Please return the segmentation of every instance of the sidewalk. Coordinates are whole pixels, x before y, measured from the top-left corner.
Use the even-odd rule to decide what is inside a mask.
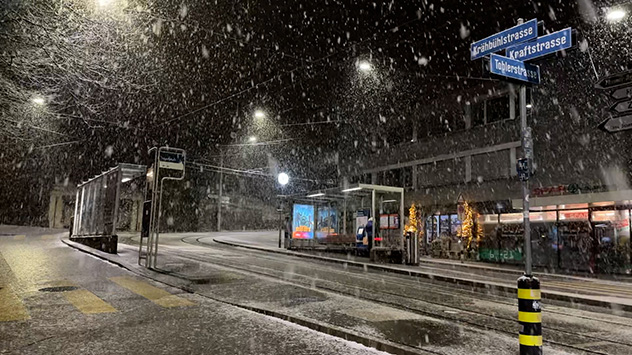
[[[516,279],[523,274],[520,270],[516,269],[501,268],[489,265],[480,265],[472,263],[463,264],[454,261],[425,259],[417,266],[372,263],[366,258],[342,254],[315,252],[304,252],[292,251],[276,247],[265,246],[261,243],[254,245],[250,243],[241,243],[233,238],[214,237],[213,242],[239,247],[331,262],[340,263],[371,269],[437,280],[496,292],[513,294],[517,292]],[[536,274],[542,284],[542,298],[546,300],[554,300],[586,305],[632,311],[632,284],[625,282],[547,273]]]

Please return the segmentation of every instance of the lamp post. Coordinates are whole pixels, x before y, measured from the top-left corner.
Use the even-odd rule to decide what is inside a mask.
[[[278,174],[277,179],[278,182],[281,186],[281,194],[279,197],[282,199],[284,198],[283,191],[284,193],[284,188],[289,182],[289,176],[286,172],[282,172]],[[279,208],[279,234],[278,245],[280,249],[282,246],[282,235],[283,225],[282,218],[283,204],[282,200],[281,200]]]

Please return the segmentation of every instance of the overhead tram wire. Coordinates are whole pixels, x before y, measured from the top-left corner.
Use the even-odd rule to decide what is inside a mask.
[[[248,175],[264,178],[272,178],[276,177],[272,174],[252,171],[227,167],[201,163],[194,161],[186,161],[184,165],[191,165],[199,167],[205,168],[211,171],[218,172],[222,171],[224,173],[241,176]],[[292,177],[292,180],[296,180],[317,183],[326,183],[326,181],[317,180],[297,177]]]

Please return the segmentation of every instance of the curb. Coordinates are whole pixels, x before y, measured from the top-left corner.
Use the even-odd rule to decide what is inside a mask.
[[[384,340],[366,337],[339,327],[300,317],[292,316],[274,311],[247,305],[238,304],[224,299],[209,296],[198,293],[186,286],[178,285],[157,278],[147,272],[143,272],[124,263],[108,257],[110,255],[69,240],[63,237],[59,239],[69,247],[111,263],[139,276],[144,277],[171,287],[177,288],[189,293],[194,293],[202,297],[242,309],[272,317],[293,323],[310,329],[315,331],[337,337],[349,341],[355,342],[374,349],[398,355],[437,354],[427,350],[414,348]],[[157,273],[181,279],[180,274],[168,273],[164,273],[153,270]]]
[[[456,285],[465,286],[488,290],[517,294],[518,287],[514,286],[509,286],[496,283],[488,283],[449,276],[440,275],[412,270],[405,270],[387,266],[354,261],[326,257],[295,252],[277,250],[225,241],[213,238],[213,241],[217,243],[235,247],[305,258],[356,266],[374,270],[417,277],[451,283]],[[632,313],[632,305],[608,302],[590,298],[578,297],[549,291],[547,292],[542,291],[541,295],[542,299],[568,302],[572,304],[579,304],[610,309],[617,309]]]

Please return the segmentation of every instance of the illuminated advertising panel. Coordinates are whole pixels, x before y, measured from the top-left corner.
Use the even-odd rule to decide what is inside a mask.
[[[293,214],[292,225],[293,229],[292,238],[295,239],[313,239],[314,233],[314,205],[309,205],[293,204]]]

